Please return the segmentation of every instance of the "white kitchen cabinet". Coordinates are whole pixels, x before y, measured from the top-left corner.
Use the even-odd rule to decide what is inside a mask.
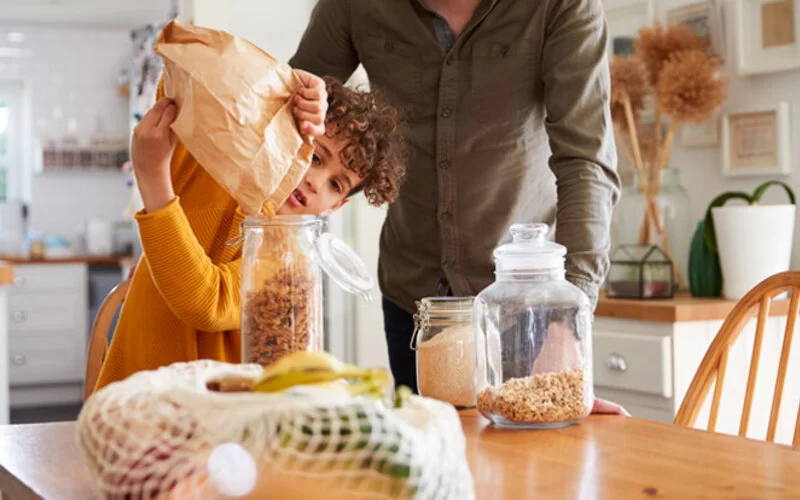
[[[35,406],[81,402],[88,334],[88,266],[84,263],[47,264],[24,264],[16,267],[15,282],[9,293],[8,306],[9,330],[8,352],[11,407]]]
[[[593,370],[597,397],[613,400],[625,406],[633,416],[672,423],[700,363],[723,322],[725,314],[719,314],[734,307],[729,301],[699,301],[695,304],[640,303],[638,313],[625,315],[623,306],[615,310],[612,305],[618,301],[602,300],[595,321],[593,337]],[[763,439],[766,433],[786,319],[785,304],[775,303],[773,314],[768,320],[748,437]],[[730,354],[717,431],[737,435],[750,364],[755,332],[756,320],[752,319],[744,329],[741,337],[733,346]],[[791,443],[800,397],[800,348],[796,344],[792,351],[781,410],[776,441],[784,443]],[[662,311],[672,307],[695,307],[693,314],[675,313],[675,320],[648,319],[647,308],[661,307]],[[698,418],[697,427],[705,428],[708,419],[710,396]],[[710,309],[705,313],[697,314],[706,304]],[[684,321],[681,316],[697,318]]]

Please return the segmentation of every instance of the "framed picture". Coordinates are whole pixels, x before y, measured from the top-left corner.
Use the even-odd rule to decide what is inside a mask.
[[[640,28],[653,25],[655,18],[654,0],[603,0],[609,35],[609,57],[632,55],[634,42]],[[643,121],[654,120],[654,104],[649,95],[641,117]]]
[[[706,38],[710,53],[715,56],[721,59],[725,59],[725,52],[723,32],[723,26],[721,18],[721,11],[716,0],[706,0],[708,1],[687,5],[667,11],[667,23],[672,24],[685,25],[691,28],[698,34]]]
[[[689,123],[682,125],[681,138],[681,142],[682,146],[696,148],[702,147],[717,146],[719,142],[720,117],[717,112],[712,118],[705,122],[698,124]]]
[[[633,42],[640,28],[652,24],[655,18],[653,0],[603,0],[607,20],[610,43],[609,44],[609,56],[618,55],[628,55],[633,52]]]
[[[800,0],[736,0],[737,52],[737,67],[739,75],[753,75],[788,70],[800,67]]]
[[[612,56],[626,56],[633,55],[634,51],[634,42],[635,38],[632,36],[619,36],[612,39]]]
[[[776,105],[745,110],[727,114],[722,117],[722,156],[723,174],[727,176],[749,176],[788,175],[791,171],[791,147],[789,106],[788,102],[781,102]]]

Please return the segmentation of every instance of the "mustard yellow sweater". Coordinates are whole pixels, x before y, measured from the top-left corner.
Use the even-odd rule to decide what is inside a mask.
[[[151,213],[138,213],[136,217],[144,253],[137,266],[108,352],[97,383],[97,389],[142,370],[153,369],[176,362],[206,359],[234,362],[240,361],[240,316],[239,289],[241,274],[241,246],[232,247],[225,244],[239,234],[239,225],[244,216],[235,202],[199,165],[179,142],[172,160],[171,173],[177,198],[164,208]]]

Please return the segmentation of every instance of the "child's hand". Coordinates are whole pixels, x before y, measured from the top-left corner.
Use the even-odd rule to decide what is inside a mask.
[[[325,82],[320,78],[310,73],[300,70],[294,70],[302,81],[304,85],[295,97],[293,103],[293,112],[295,117],[298,121],[301,132],[313,136],[320,136],[325,134],[325,119],[327,111],[327,94]]]
[[[167,205],[175,196],[170,175],[170,163],[175,145],[175,139],[170,127],[176,116],[177,112],[176,106],[170,99],[162,98],[148,111],[134,129],[131,145],[131,155],[133,167],[146,212],[153,212]]]

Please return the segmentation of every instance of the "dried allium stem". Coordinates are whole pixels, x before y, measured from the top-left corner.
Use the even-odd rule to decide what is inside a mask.
[[[660,147],[661,139],[661,132],[662,114],[660,106],[656,105],[655,113],[654,134],[654,146],[652,152],[652,158],[650,159],[650,163],[651,167],[657,163],[658,158],[658,152]]]
[[[632,150],[635,164],[635,168],[641,172],[643,171],[644,167],[641,155],[641,151],[639,146],[637,124],[634,116],[630,98],[625,95],[623,102],[628,129],[631,141]]]
[[[659,158],[658,167],[655,174],[657,174],[663,170],[666,166],[668,162],[673,139],[677,130],[677,126],[678,124],[677,120],[671,120],[669,129],[664,142],[662,151]]]

